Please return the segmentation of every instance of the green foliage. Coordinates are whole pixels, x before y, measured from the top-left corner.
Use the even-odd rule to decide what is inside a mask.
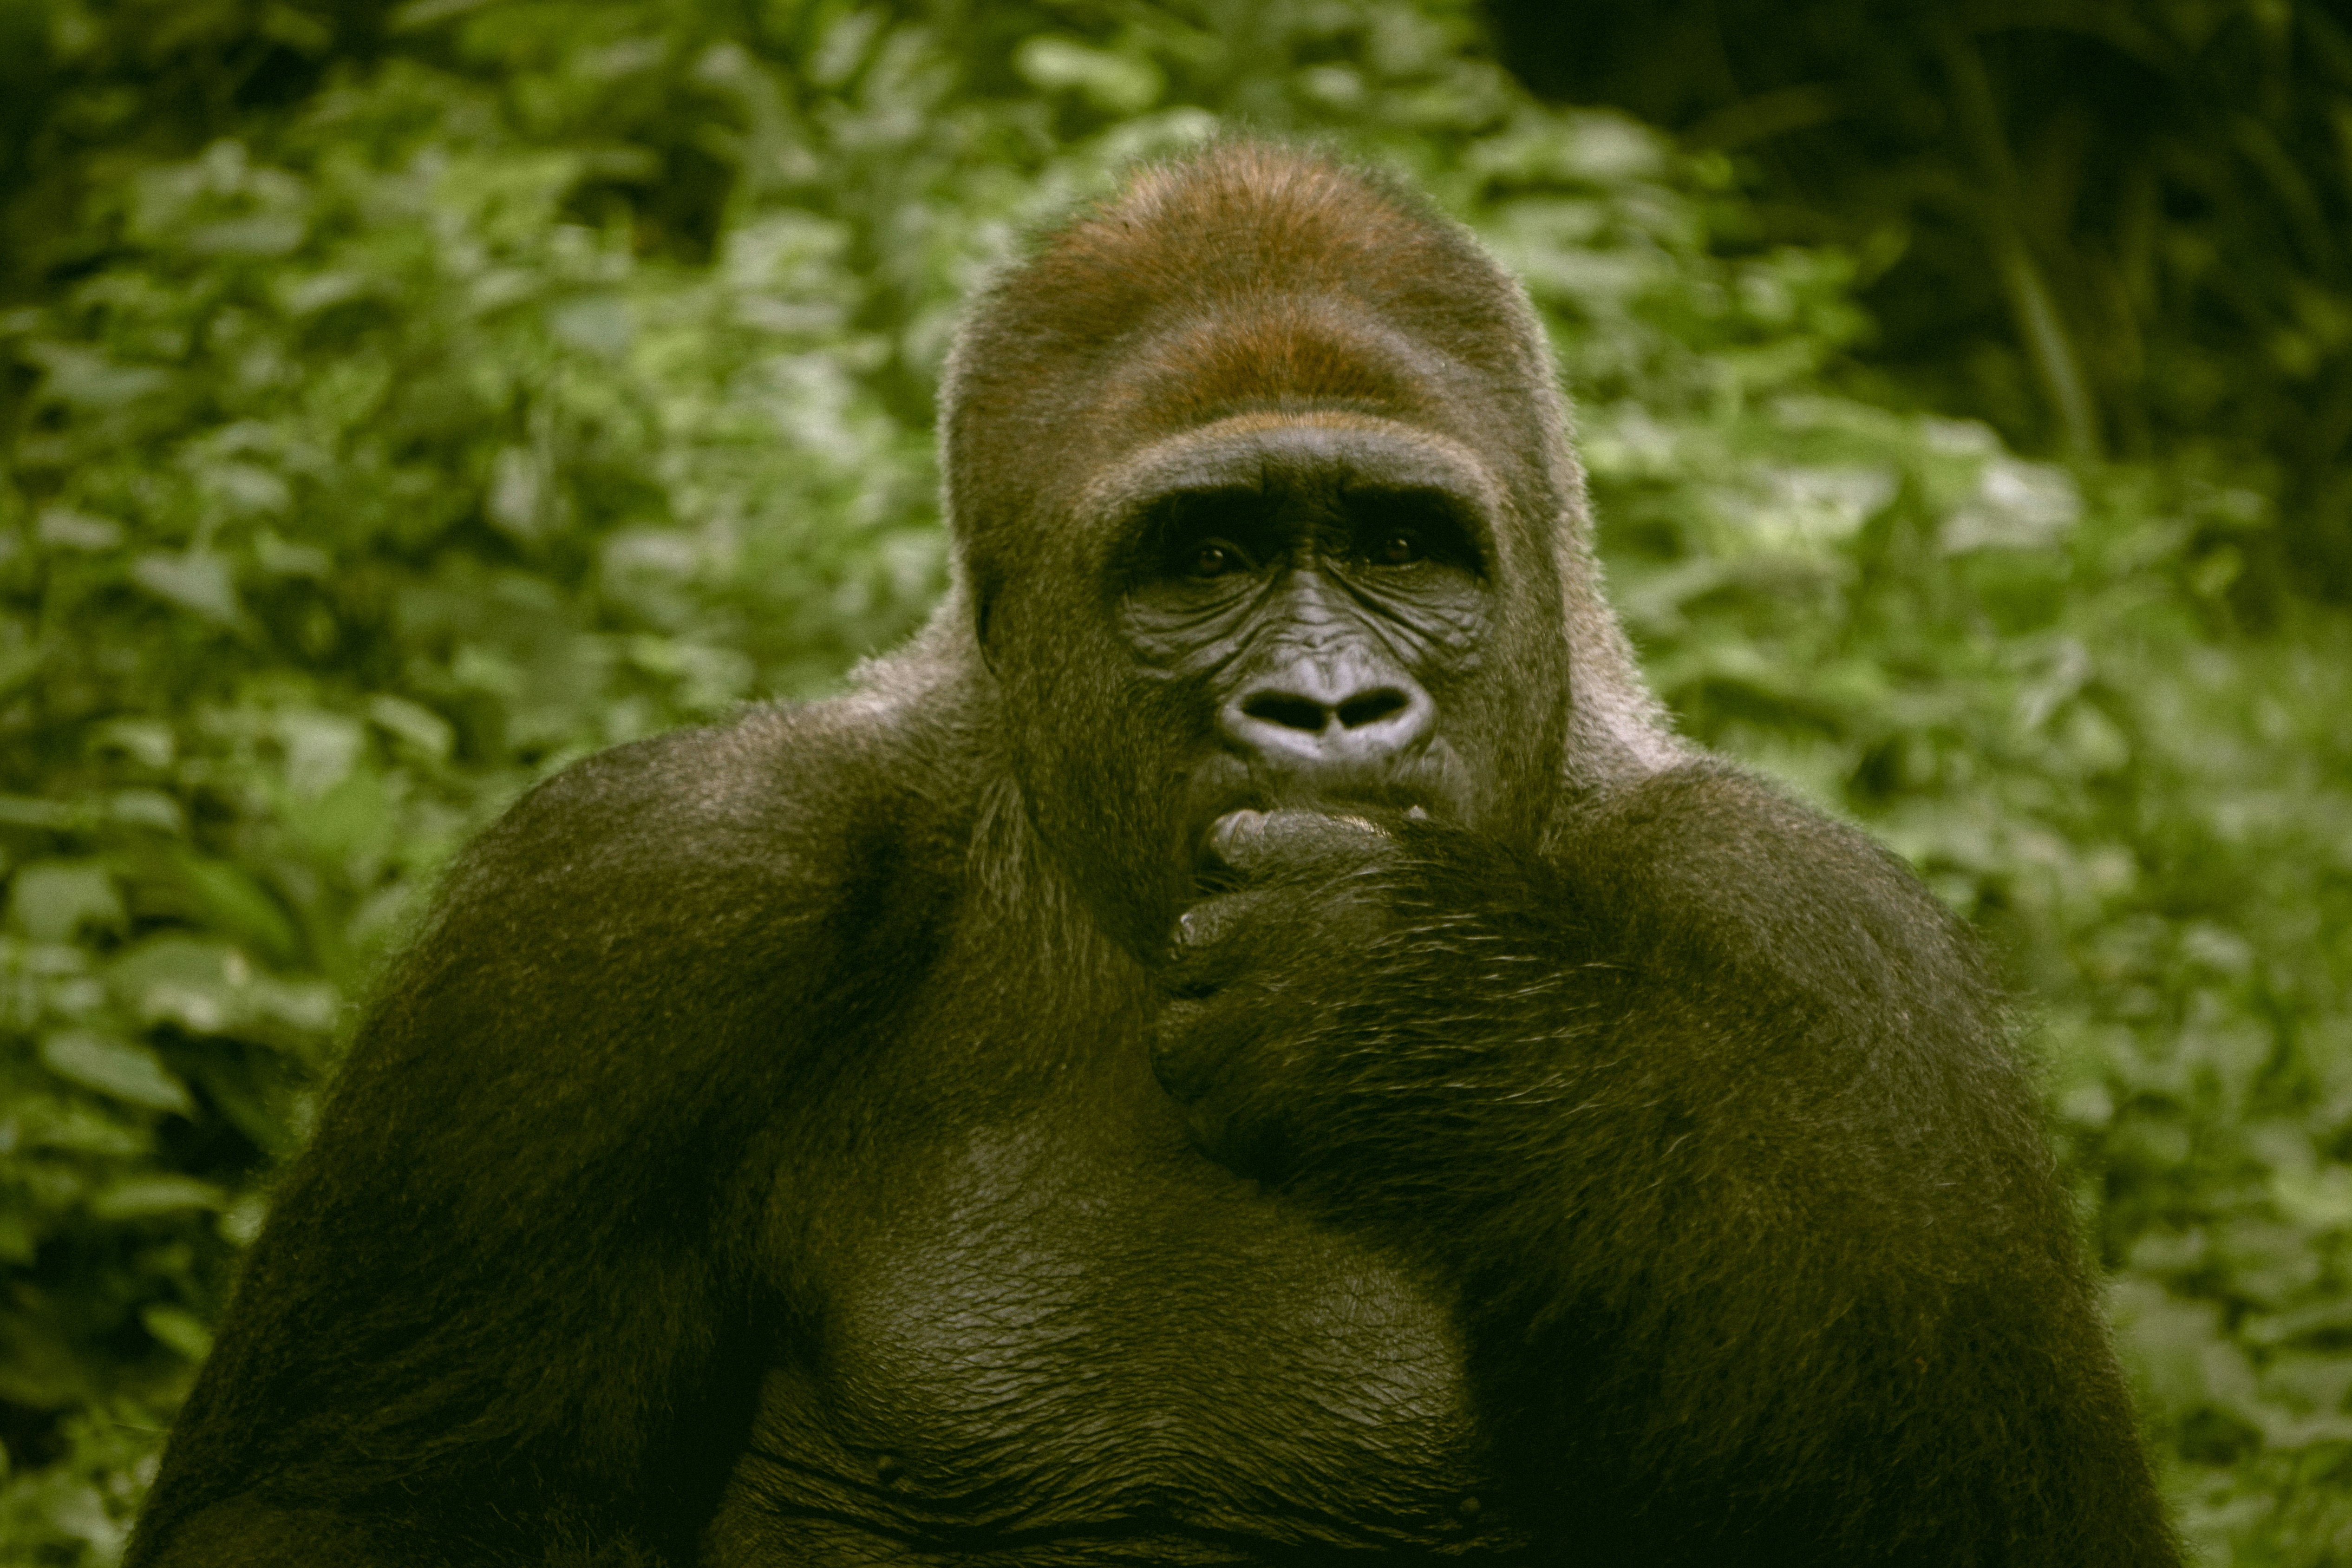
[[[354,1007],[453,847],[530,782],[587,751],[765,698],[813,695],[912,626],[944,582],[929,400],[959,300],[1030,231],[1145,156],[1238,124],[1328,138],[1423,182],[1530,282],[1575,392],[1618,596],[1660,687],[1691,728],[1890,839],[2004,948],[2039,1014],[2059,1148],[2116,1284],[2123,1341],[2191,1531],[2220,1557],[2314,1565],[2352,1552],[2352,631],[2315,612],[2253,640],[2231,626],[2232,542],[2266,522],[2267,502],[2164,466],[2052,468],[2020,460],[1986,426],[1873,407],[1834,390],[1862,333],[1855,260],[1833,249],[1755,249],[1727,170],[1620,117],[1540,109],[1485,59],[1467,8],[1438,0],[886,6],[417,0],[358,26],[351,8],[188,6],[205,46],[164,60],[143,45],[153,6],[36,5],[54,83],[4,191],[70,224],[9,245],[0,524],[0,1563],[109,1563],[279,1161],[300,1142]]]
[[[1948,0],[1911,6],[1857,0],[1714,0],[1706,5],[1659,5],[1636,0],[1490,0],[1511,64],[1547,93],[1621,106],[1736,160],[1757,198],[1732,220],[1751,240],[1833,238],[1870,256],[1865,298],[1877,322],[1869,378],[1885,394],[1983,417],[2028,447],[2195,458],[2214,474],[2253,475],[2282,501],[2282,525],[2247,539],[2240,603],[2258,611],[2284,594],[2352,599],[2352,15],[2330,0]]]

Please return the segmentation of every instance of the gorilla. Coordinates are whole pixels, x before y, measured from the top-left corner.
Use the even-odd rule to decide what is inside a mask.
[[[1671,734],[1601,593],[1582,480],[1545,340],[1523,293],[1464,232],[1383,179],[1286,147],[1235,141],[1151,170],[1045,241],[974,306],[945,376],[943,444],[956,585],[923,632],[829,701],[772,708],[591,757],[531,791],[455,866],[434,915],[367,1015],[310,1146],[287,1173],[168,1448],[130,1556],[133,1564],[2161,1564],[2179,1561],[1995,987],[1957,922],[1885,852]]]

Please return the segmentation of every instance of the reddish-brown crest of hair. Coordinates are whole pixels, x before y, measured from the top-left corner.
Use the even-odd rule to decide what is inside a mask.
[[[1391,416],[1502,454],[1506,479],[1531,479],[1559,436],[1548,353],[1513,284],[1455,226],[1365,175],[1296,149],[1235,142],[1139,174],[1118,197],[1062,230],[982,300],[960,342],[950,379],[946,449],[950,486],[967,547],[985,552],[987,535],[1069,497],[1074,487],[1144,442],[1239,411],[1335,407]]]
[[[1680,754],[1601,590],[1583,491],[1547,342],[1520,289],[1461,227],[1382,180],[1298,149],[1237,141],[1138,174],[1118,195],[1053,235],[980,300],[951,356],[944,394],[944,460],[966,592],[955,601],[984,644],[1002,595],[1017,583],[1040,588],[1035,622],[1062,637],[1111,558],[1114,518],[1090,514],[1085,502],[1115,495],[1121,465],[1148,445],[1236,414],[1307,419],[1373,416],[1473,454],[1495,487],[1507,563],[1498,575],[1497,637],[1525,651],[1561,637],[1573,677],[1572,737],[1560,763],[1574,788],[1653,771]]]

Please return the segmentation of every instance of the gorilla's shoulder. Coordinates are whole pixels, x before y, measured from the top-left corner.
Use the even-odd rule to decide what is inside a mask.
[[[716,1062],[760,1030],[796,1038],[880,987],[893,994],[930,963],[962,885],[964,857],[950,793],[919,770],[924,742],[918,715],[856,692],[830,702],[755,708],[727,724],[676,731],[586,757],[530,790],[452,867],[433,912],[381,983],[381,1000],[346,1063],[340,1104],[382,1106],[544,1093],[550,1059],[576,1083],[607,1083],[616,1108],[649,1105],[646,1064],[659,1063],[661,1093],[679,1092],[674,1074],[725,1079]]]
[[[444,905],[455,909],[488,902],[510,914],[576,926],[671,926],[702,918],[730,925],[755,910],[807,917],[845,902],[862,905],[877,878],[904,888],[912,879],[943,886],[960,870],[970,815],[967,793],[953,786],[958,769],[941,764],[940,739],[904,704],[866,689],[823,701],[757,706],[725,724],[681,730],[594,753],[540,784],[519,800],[453,871]]]

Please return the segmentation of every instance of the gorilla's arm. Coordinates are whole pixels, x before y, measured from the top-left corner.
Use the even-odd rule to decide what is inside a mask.
[[[909,811],[880,769],[858,765],[873,740],[823,709],[755,714],[730,729],[684,732],[593,757],[530,794],[462,859],[429,927],[367,1016],[311,1145],[283,1182],[212,1354],[177,1425],[132,1563],[534,1562],[563,1556],[561,1542],[598,1543],[598,1563],[684,1559],[741,1444],[751,1378],[746,1289],[762,1178],[813,1096],[809,1057],[851,1061],[892,1000],[842,978],[919,973],[929,944],[923,872],[904,853]]]
[[[1576,809],[1544,864],[1469,837],[1409,822],[1360,840],[1346,870],[1330,844],[1259,845],[1253,884],[1197,908],[1180,939],[1156,1060],[1209,1153],[1433,1265],[1456,1284],[1501,1461],[1530,1512],[1609,1561],[2132,1564],[2174,1562],[2119,1378],[2074,1258],[2068,1215],[1990,988],[1964,931],[1884,851],[1718,764],[1695,763]]]

